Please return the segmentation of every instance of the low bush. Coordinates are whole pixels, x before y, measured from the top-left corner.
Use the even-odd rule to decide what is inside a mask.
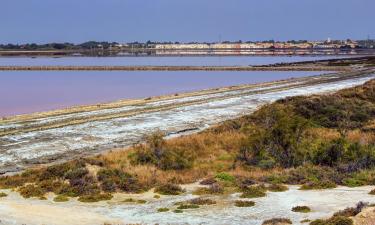
[[[190,204],[199,205],[211,205],[216,204],[216,201],[215,201],[211,199],[205,198],[194,198],[196,199],[192,199],[188,201]]]
[[[239,196],[242,198],[257,198],[266,196],[266,188],[263,186],[257,185],[259,186],[252,186],[245,188],[242,191],[244,192]]]
[[[155,192],[164,195],[178,195],[183,193],[184,191],[180,186],[175,184],[168,183],[159,186],[155,188]]]
[[[142,190],[144,189],[139,183],[137,179],[132,175],[128,173],[122,171],[118,169],[100,169],[97,174],[98,181],[100,181],[102,190],[108,192],[113,192],[117,190],[119,190],[127,192],[133,192],[131,193],[143,191]]]
[[[347,208],[343,210],[339,211],[334,214],[334,216],[338,216],[351,217],[355,216],[360,213],[363,209],[364,208],[368,205],[368,203],[360,202],[359,201],[355,207],[353,207]]]
[[[160,195],[154,195],[153,198],[158,199],[160,199]]]
[[[160,212],[165,212],[169,211],[169,208],[158,208],[157,211]]]
[[[255,202],[251,201],[246,201],[238,200],[236,201],[235,202],[235,206],[238,207],[251,207],[255,205]]]
[[[353,220],[347,217],[339,216],[334,216],[329,219],[325,220],[320,220],[322,219],[315,220],[310,223],[310,225],[353,225]]]
[[[292,210],[293,212],[306,213],[310,212],[312,210],[307,206],[296,206],[292,208]]]
[[[56,202],[65,202],[69,201],[69,198],[63,195],[60,195],[56,196],[53,200]]]
[[[132,198],[128,198],[123,201],[124,202],[131,203],[132,202],[136,202],[136,200]]]
[[[177,148],[172,146],[168,146],[164,138],[164,133],[161,132],[157,132],[150,135],[145,138],[146,144],[141,144],[135,147],[135,152],[128,156],[133,164],[142,164],[140,165],[150,164],[154,165],[160,169],[165,170],[179,170],[188,169],[192,167],[195,160],[195,156],[190,149],[182,148]]]
[[[182,204],[180,205],[176,208],[181,210],[185,209],[194,209],[199,208],[199,205],[193,204]]]
[[[139,199],[141,200],[137,200],[138,205],[139,204],[144,204],[148,202],[145,200]]]
[[[20,188],[19,189],[19,193],[25,198],[36,197],[40,197],[44,195],[45,193],[45,191],[38,186],[32,185],[34,184],[29,184]]]
[[[292,224],[292,221],[290,219],[284,218],[274,218],[267,220],[263,221],[262,225],[272,225],[287,224]]]
[[[183,213],[183,210],[179,209],[177,209],[172,212],[176,213]]]
[[[272,192],[283,192],[288,190],[289,188],[287,186],[280,184],[272,184],[268,186],[267,189],[268,190]]]
[[[110,200],[114,197],[111,194],[107,193],[101,193],[99,194],[85,195],[78,198],[78,201],[88,203],[92,202],[96,202]]]
[[[229,182],[235,182],[236,178],[233,176],[227,173],[223,172],[221,173],[219,173],[214,177],[222,181]]]
[[[204,179],[202,181],[201,180],[199,184],[204,185],[211,185],[217,182],[216,179],[211,177],[212,178],[208,178]]]
[[[0,192],[0,198],[7,197],[8,195],[6,193],[2,192]]]
[[[199,188],[194,191],[193,194],[198,195],[220,195],[224,193],[224,189],[220,184],[216,183],[213,184],[208,187],[209,188],[205,187]]]

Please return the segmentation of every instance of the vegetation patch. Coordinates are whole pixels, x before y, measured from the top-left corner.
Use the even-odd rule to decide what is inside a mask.
[[[257,186],[253,186],[247,187],[243,189],[243,193],[239,196],[242,198],[257,198],[266,196],[266,188],[264,186],[260,186],[261,185]]]
[[[209,188],[205,187],[199,188],[194,191],[193,194],[198,195],[219,195],[224,194],[224,189],[220,184],[216,183],[213,184],[208,187]]]
[[[311,209],[307,206],[296,206],[292,208],[292,211],[295,212],[303,213],[307,213],[311,212]]]
[[[292,224],[292,221],[290,219],[284,218],[274,218],[267,220],[263,221],[262,225],[272,225],[287,224]]]
[[[251,201],[247,201],[237,200],[235,202],[235,206],[238,207],[251,207],[255,205],[255,202]]]
[[[177,209],[172,212],[176,213],[183,213],[183,210],[179,209]]]
[[[182,204],[180,205],[176,208],[182,210],[187,209],[195,209],[199,208],[199,205],[193,204]]]
[[[155,188],[155,192],[164,195],[178,195],[184,193],[184,191],[180,186],[175,184],[168,183],[159,186]]]
[[[56,196],[53,200],[53,201],[58,202],[65,202],[69,201],[69,198],[65,196],[61,195]]]
[[[19,192],[24,198],[37,197],[41,197],[46,193],[38,186],[36,186],[32,184],[27,184],[29,185],[24,186],[20,188],[19,187]]]
[[[280,184],[272,184],[266,188],[268,189],[266,190],[273,192],[283,192],[288,190],[289,188],[287,186]]]
[[[7,197],[8,195],[6,193],[2,192],[0,192],[0,198]]]
[[[310,223],[310,225],[353,225],[353,220],[347,217],[341,216],[334,216],[329,219],[325,220],[320,220],[322,219],[315,220]]]
[[[111,194],[107,193],[101,193],[99,194],[87,195],[79,197],[78,200],[78,201],[88,203],[92,202],[96,202],[110,200],[114,197]]]
[[[156,211],[161,212],[165,212],[169,211],[169,208],[158,208],[158,210]]]
[[[196,199],[192,199],[188,201],[190,204],[201,205],[211,205],[216,204],[216,201],[212,200],[213,199],[203,198],[194,198]]]
[[[219,173],[214,177],[222,181],[229,182],[235,182],[236,178],[235,180],[235,177],[227,173],[224,172],[220,173]]]
[[[123,201],[124,202],[128,202],[129,203],[136,202],[136,200],[132,198],[128,198]]]

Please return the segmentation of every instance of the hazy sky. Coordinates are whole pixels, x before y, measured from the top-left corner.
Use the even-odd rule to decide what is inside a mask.
[[[89,40],[104,40],[121,42],[154,40],[159,41],[212,41],[225,40],[258,40],[273,39],[277,40],[296,39],[325,39],[329,37],[333,39],[366,39],[368,34],[375,38],[375,0],[0,0],[0,43],[49,42],[83,42]]]

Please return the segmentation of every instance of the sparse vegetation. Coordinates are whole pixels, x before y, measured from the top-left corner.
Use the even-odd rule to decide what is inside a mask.
[[[334,216],[327,220],[320,220],[322,219],[315,220],[310,223],[310,225],[353,225],[353,220],[347,217],[339,216]]]
[[[161,212],[166,212],[170,210],[167,208],[160,208],[156,211]]]
[[[65,196],[61,195],[56,196],[53,200],[53,201],[58,202],[65,202],[69,201],[69,198]]]
[[[178,185],[173,184],[167,183],[169,184],[164,184],[159,186],[155,188],[155,192],[156,192],[163,195],[178,195],[183,193],[185,191]]]
[[[29,170],[17,175],[0,177],[0,188],[15,189],[26,198],[43,196],[49,192],[68,197],[76,197],[85,202],[111,199],[111,192],[139,193],[155,188],[156,193],[164,195],[176,195],[184,192],[178,184],[192,183],[201,180],[201,185],[209,185],[194,192],[199,195],[214,195],[235,192],[242,192],[242,198],[264,197],[267,191],[286,191],[285,184],[299,184],[302,190],[333,188],[339,185],[355,186],[375,184],[375,79],[361,86],[343,90],[333,94],[286,98],[262,107],[253,114],[227,121],[199,133],[166,140],[163,133],[159,132],[147,136],[144,143],[138,144],[125,151],[113,151],[100,156],[79,159],[38,169]],[[94,173],[87,169],[94,165],[99,169]],[[271,184],[263,186],[254,184],[263,182]]]
[[[235,202],[235,206],[240,207],[251,207],[255,205],[255,202],[251,201],[246,201],[238,200],[236,201]]]
[[[199,205],[193,204],[182,204],[180,205],[176,208],[182,210],[187,209],[195,209],[199,208]]]
[[[261,224],[264,225],[272,225],[287,224],[292,224],[292,221],[290,219],[284,218],[275,218],[267,220],[266,220]]]
[[[312,210],[307,206],[296,206],[292,208],[292,210],[293,212],[306,213],[310,212]]]
[[[280,184],[271,184],[271,185],[267,187],[267,191],[268,190],[272,192],[283,192],[288,190],[288,187],[284,185]]]
[[[240,197],[243,198],[257,198],[266,196],[266,188],[263,186],[262,186],[258,185],[260,186],[255,186],[247,187],[243,189],[243,192]]]
[[[7,197],[8,195],[6,193],[2,192],[0,192],[0,198]]]
[[[82,196],[78,198],[78,201],[85,202],[89,203],[92,202],[104,201],[112,199],[114,197],[111,194],[107,193],[103,194],[99,194],[87,195]]]

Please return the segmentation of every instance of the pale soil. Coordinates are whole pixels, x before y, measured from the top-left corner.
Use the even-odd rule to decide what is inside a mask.
[[[375,225],[375,207],[370,207],[366,208],[360,213],[353,218],[354,224],[355,225]]]
[[[183,186],[187,192],[178,196],[162,196],[158,199],[154,198],[155,192],[151,191],[140,194],[126,194],[122,193],[116,194],[112,200],[95,203],[82,203],[73,198],[69,202],[53,203],[53,194],[48,195],[48,200],[30,199],[24,199],[15,192],[5,191],[10,195],[0,199],[0,218],[3,224],[51,225],[81,224],[85,225],[124,224],[213,224],[218,225],[237,224],[260,225],[265,220],[273,218],[288,218],[292,220],[294,225],[301,225],[301,221],[305,219],[313,220],[320,218],[329,218],[335,212],[355,205],[360,201],[375,203],[375,199],[367,193],[374,188],[369,186],[356,188],[339,187],[334,189],[302,191],[298,190],[298,186],[289,186],[289,190],[285,192],[268,192],[266,197],[250,199],[255,202],[255,206],[246,208],[234,207],[234,201],[239,199],[239,193],[222,196],[203,196],[214,200],[218,203],[214,205],[202,206],[197,209],[184,210],[183,213],[174,213],[173,210],[177,207],[175,203],[199,197],[191,192],[202,185],[196,183]],[[367,208],[355,218],[356,225],[372,225],[374,217],[373,208]],[[291,208],[298,205],[307,205],[313,210],[309,213],[292,213]],[[144,204],[124,201],[129,198],[148,201]],[[157,212],[157,208],[168,207],[170,211],[162,213]]]

